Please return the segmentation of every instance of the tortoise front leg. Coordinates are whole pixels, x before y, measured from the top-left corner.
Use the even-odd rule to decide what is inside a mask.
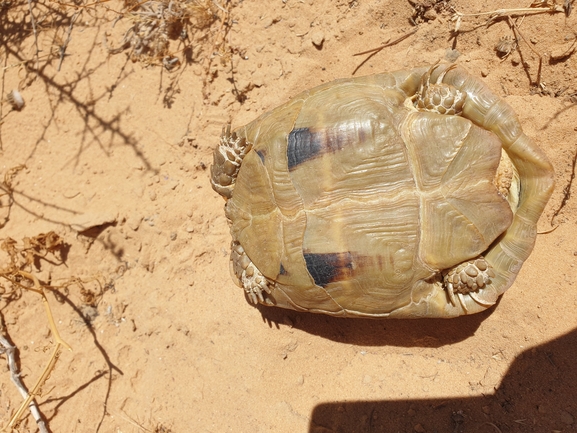
[[[248,143],[244,137],[239,137],[236,132],[231,134],[231,127],[228,125],[223,128],[219,146],[215,150],[213,154],[214,161],[211,170],[211,182],[213,189],[227,199],[231,198],[237,176],[243,159],[252,147],[252,144]]]

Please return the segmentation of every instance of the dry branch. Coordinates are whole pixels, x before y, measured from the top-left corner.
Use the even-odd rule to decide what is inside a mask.
[[[472,30],[485,26],[485,27],[490,25],[495,21],[499,19],[508,17],[508,18],[547,13],[565,13],[563,7],[554,4],[547,7],[511,8],[513,9],[500,9],[491,11],[467,14],[454,10],[450,20],[455,23],[454,32],[458,34],[463,18],[468,18],[485,16],[489,16],[484,22],[475,26]]]
[[[20,378],[20,373],[18,370],[16,359],[16,347],[10,343],[8,339],[4,336],[5,330],[4,322],[1,314],[0,317],[0,346],[0,354],[5,354],[7,359],[8,366],[11,376],[11,380],[18,390],[21,395],[26,401],[30,395],[24,384],[22,382]],[[30,411],[38,426],[40,433],[48,433],[47,428],[38,408],[35,401],[32,399],[28,405]]]
[[[390,42],[388,42],[376,48],[353,54],[353,56],[358,56],[362,55],[369,54],[354,70],[351,75],[353,75],[371,58],[377,54],[383,49],[390,46],[394,45],[404,40],[417,32],[418,28],[416,28],[411,31]]]
[[[0,247],[9,255],[9,264],[0,270],[0,278],[9,282],[13,290],[20,289],[31,291],[40,295],[43,303],[51,332],[56,342],[49,360],[32,389],[28,391],[20,379],[15,358],[16,354],[14,346],[2,334],[0,340],[0,352],[6,354],[11,375],[13,381],[24,400],[13,415],[6,427],[6,431],[11,431],[17,427],[23,416],[25,409],[29,408],[39,427],[41,433],[49,433],[34,400],[41,392],[42,387],[52,372],[63,347],[71,351],[71,347],[62,339],[58,331],[46,294],[46,288],[35,275],[22,269],[30,267],[38,259],[45,259],[49,253],[54,254],[64,245],[60,237],[53,232],[30,238],[25,238],[22,247],[18,247],[15,241],[10,238],[4,239]],[[4,324],[0,322],[0,334],[4,333]],[[4,183],[10,188],[10,177]]]

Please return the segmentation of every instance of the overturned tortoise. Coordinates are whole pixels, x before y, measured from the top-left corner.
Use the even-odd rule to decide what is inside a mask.
[[[348,317],[451,317],[478,312],[490,307],[510,287],[535,244],[537,221],[553,190],[553,168],[542,151],[524,132],[513,110],[481,82],[454,64],[435,66],[335,81],[307,91],[233,132],[226,127],[214,155],[211,177],[212,187],[226,199],[225,209],[232,233],[231,271],[250,301],[292,309]]]

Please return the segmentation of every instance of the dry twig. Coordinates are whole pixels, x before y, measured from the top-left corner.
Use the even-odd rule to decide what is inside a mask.
[[[29,11],[30,13],[30,18],[33,30],[34,38],[34,43],[36,51],[35,53],[35,57],[36,61],[35,70],[38,71],[39,67],[39,54],[38,37],[36,24],[32,8],[32,4],[31,0],[28,0]]]
[[[571,174],[568,182],[563,189],[563,197],[561,202],[557,209],[555,209],[552,215],[551,220],[551,224],[553,227],[555,218],[560,214],[561,210],[565,207],[571,196],[571,191],[573,182],[575,179],[577,163],[577,149],[573,156],[572,161],[572,165]]]
[[[70,346],[62,339],[58,331],[46,294],[46,288],[35,275],[22,269],[33,264],[36,259],[45,259],[49,253],[54,254],[64,245],[61,238],[53,232],[30,238],[25,238],[23,247],[18,247],[13,239],[7,238],[2,242],[1,247],[9,256],[10,262],[7,266],[0,270],[0,278],[8,281],[13,289],[17,288],[34,292],[40,295],[43,303],[51,332],[56,342],[48,363],[32,388],[29,392],[19,379],[19,372],[12,367],[13,362],[15,367],[15,347],[6,339],[0,341],[8,358],[8,362],[12,378],[24,400],[8,422],[7,429],[15,429],[23,417],[24,411],[29,408],[42,433],[48,432],[34,400],[41,392],[42,387],[52,372],[63,347],[71,351]]]
[[[535,82],[537,89],[541,90],[545,89],[541,79],[542,69],[542,56],[534,49],[521,32],[519,28],[509,15],[507,18],[509,24],[513,31],[515,35],[516,40],[519,40],[520,37],[534,54],[538,56],[539,60],[539,64],[536,81]],[[530,77],[530,74],[527,70],[527,73]],[[523,62],[524,68],[525,66],[525,62]],[[520,48],[519,51],[521,53]]]
[[[500,9],[491,11],[468,14],[462,13],[454,10],[451,19],[455,24],[453,31],[455,33],[459,33],[463,18],[468,18],[485,16],[489,16],[484,22],[472,27],[474,28],[469,30],[471,31],[483,26],[487,27],[497,20],[504,18],[508,18],[547,13],[564,13],[563,7],[555,4],[550,5],[552,6],[544,7],[514,8],[510,9]]]
[[[57,70],[60,71],[66,52],[67,47],[71,39],[71,34],[73,26],[81,11],[76,11],[71,18],[70,26],[68,27],[66,39],[62,45],[59,48],[60,57],[58,66]]]
[[[5,354],[7,359],[8,366],[11,376],[11,380],[16,387],[23,398],[27,399],[29,395],[28,391],[20,378],[20,373],[18,370],[16,359],[16,347],[10,343],[4,334],[5,329],[3,317],[0,313],[0,346],[0,354]],[[31,400],[28,407],[39,428],[40,433],[48,433],[46,425],[34,400]]]
[[[354,70],[351,75],[353,75],[370,59],[381,51],[385,48],[396,44],[406,39],[411,36],[417,32],[418,28],[413,29],[413,30],[390,42],[388,42],[378,47],[358,53],[353,54],[353,56],[358,56],[362,55],[369,54]]]

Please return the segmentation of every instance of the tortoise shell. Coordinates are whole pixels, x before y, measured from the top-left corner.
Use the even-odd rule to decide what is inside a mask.
[[[252,301],[298,310],[356,317],[451,317],[478,312],[490,307],[511,284],[534,246],[537,221],[553,189],[553,169],[544,154],[523,132],[514,111],[477,79],[458,67],[435,66],[335,81],[305,92],[232,133],[225,129],[212,166],[212,186],[227,199],[225,208],[233,240],[231,260],[232,273]]]

